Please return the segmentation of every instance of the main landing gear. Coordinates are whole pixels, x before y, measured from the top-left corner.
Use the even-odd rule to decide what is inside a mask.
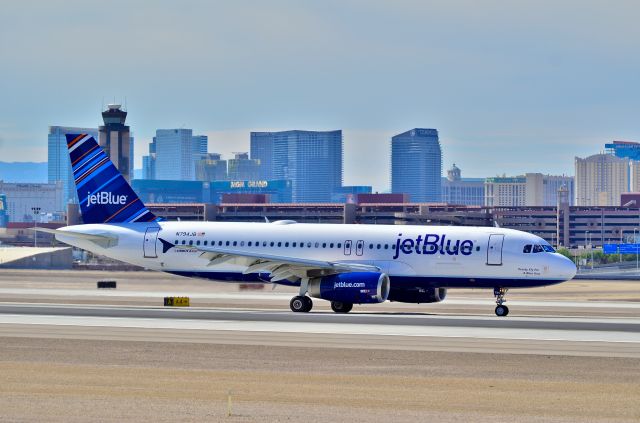
[[[510,309],[506,305],[502,305],[506,302],[505,297],[507,290],[506,288],[494,288],[494,295],[496,298],[496,302],[497,306],[495,309],[495,314],[500,317],[504,317],[508,315]]]
[[[293,312],[308,312],[312,309],[313,305],[312,299],[304,295],[300,295],[292,298],[290,302],[290,307]]]
[[[306,296],[306,294],[308,291],[308,287],[309,279],[303,278],[300,286],[299,295],[292,298],[290,302],[290,307],[293,312],[308,312],[312,309],[313,305],[311,298]]]
[[[332,301],[331,303],[331,307],[334,312],[339,313],[347,313],[351,311],[353,307],[353,304],[351,303],[340,302],[336,301]]]

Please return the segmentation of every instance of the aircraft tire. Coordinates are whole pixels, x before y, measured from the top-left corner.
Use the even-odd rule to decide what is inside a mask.
[[[495,314],[500,317],[504,317],[508,315],[509,311],[508,307],[504,305],[498,305],[495,309]]]
[[[304,300],[306,303],[305,312],[310,312],[313,306],[313,302],[311,298],[307,296],[303,296]]]
[[[310,298],[303,296],[296,296],[291,299],[290,304],[290,309],[294,312],[307,312],[311,310],[313,304]]]
[[[353,307],[353,304],[351,303],[340,302],[336,301],[332,301],[331,303],[331,307],[334,312],[339,313],[347,313],[351,311]]]

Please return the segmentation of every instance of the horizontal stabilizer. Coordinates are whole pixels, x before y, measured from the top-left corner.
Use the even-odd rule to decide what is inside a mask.
[[[58,236],[65,237],[88,240],[104,248],[108,248],[116,246],[118,243],[118,237],[108,234],[88,234],[77,232],[58,230],[59,229],[39,228],[41,227],[36,228],[34,227],[29,229],[39,232],[47,233],[55,235],[58,240]]]

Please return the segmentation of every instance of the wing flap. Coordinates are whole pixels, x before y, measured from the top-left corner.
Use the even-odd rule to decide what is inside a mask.
[[[379,272],[380,268],[376,266],[359,263],[325,261],[286,256],[223,248],[197,246],[191,247],[203,252],[202,257],[210,260],[209,266],[222,263],[238,257],[250,259],[254,259],[248,266],[243,273],[256,273],[262,271],[269,271],[274,278],[288,279],[285,275],[297,277],[306,277],[309,272],[319,271],[323,274],[332,274],[354,272]]]

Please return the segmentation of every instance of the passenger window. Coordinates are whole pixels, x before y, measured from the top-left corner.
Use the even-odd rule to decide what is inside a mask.
[[[218,246],[222,246],[223,242],[222,241],[218,241]]]
[[[292,245],[293,248],[297,247],[297,242],[293,242]]]
[[[476,251],[480,251],[480,247],[478,245],[476,248]]]
[[[174,243],[174,245],[179,243],[179,242],[177,239]]]
[[[244,240],[243,242],[242,240],[240,243],[240,246],[244,246],[245,244]]]
[[[388,244],[385,244],[384,247],[385,250],[388,249]]]
[[[229,246],[230,245],[230,241],[226,241],[226,246]]]
[[[186,241],[184,240],[182,240],[182,245],[185,245],[186,243]]]
[[[193,240],[190,240],[189,243],[190,246],[193,245]]]
[[[199,239],[196,243],[196,245],[200,245],[200,241]]]
[[[539,253],[544,251],[541,245],[534,245],[533,248],[533,253]]]
[[[265,241],[263,241],[263,247],[266,247],[267,246],[267,242]]]
[[[315,244],[315,248],[319,248],[319,244],[320,246],[319,242],[316,242]]]
[[[206,246],[208,245],[208,241],[206,240],[202,243]]]
[[[233,245],[234,247],[237,246],[237,241],[233,241]]]
[[[379,250],[380,248],[381,250],[381,244],[377,244],[376,248]]]
[[[337,246],[337,248],[341,249],[342,248],[342,244],[340,243],[338,243]]]
[[[373,247],[373,244],[369,244],[369,249],[373,249],[374,245]]]
[[[326,248],[326,245],[328,244],[324,243],[322,244],[322,248]]]
[[[248,243],[248,247],[251,247],[252,246],[252,242],[250,240]]]
[[[525,245],[523,249],[523,253],[531,253],[532,245],[528,244],[530,245]]]
[[[311,242],[308,242],[307,245],[308,248],[311,248],[312,246]]]
[[[285,242],[285,247],[289,247],[289,242]]]
[[[274,242],[270,242],[270,246],[273,247],[274,247],[275,243]]]
[[[278,242],[277,245],[279,247],[281,247],[282,243],[280,242]]]
[[[334,248],[334,243],[330,243],[330,248]]]

